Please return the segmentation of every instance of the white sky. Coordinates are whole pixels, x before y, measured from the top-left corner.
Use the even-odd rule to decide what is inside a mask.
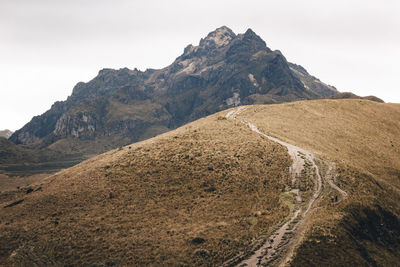
[[[400,89],[398,84],[400,55],[400,0],[334,0],[304,0],[300,1],[288,0],[205,0],[201,1],[181,0],[113,0],[0,0],[0,129],[18,130],[33,117],[47,111],[55,101],[64,100],[71,94],[73,86],[80,81],[86,82],[95,77],[101,68],[161,68],[168,65],[183,52],[184,47],[191,43],[195,45],[210,32],[223,25],[230,27],[236,33],[243,33],[250,27],[274,50],[279,48],[289,61],[302,65],[313,75],[334,86],[340,91],[351,91],[362,96],[374,94],[388,102],[400,103]]]

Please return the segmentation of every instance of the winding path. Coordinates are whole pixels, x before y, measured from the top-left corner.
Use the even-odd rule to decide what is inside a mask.
[[[297,227],[303,224],[316,199],[320,196],[322,189],[322,179],[318,166],[315,162],[315,155],[309,151],[285,142],[261,132],[255,125],[243,119],[241,122],[248,126],[251,130],[265,137],[286,147],[292,159],[292,164],[290,168],[292,189],[291,192],[295,195],[297,204],[295,210],[287,221],[276,230],[273,233],[262,246],[258,249],[247,259],[240,262],[237,266],[249,266],[276,265],[283,266],[291,260],[295,249],[295,245],[292,239],[301,232],[305,231],[305,227]],[[311,164],[311,168],[314,172],[315,185],[312,197],[308,200],[307,204],[303,204],[302,192],[296,187],[296,183],[307,163]],[[332,164],[328,164],[329,168],[325,178],[330,186],[342,194],[342,200],[347,197],[347,193],[334,184],[332,174]],[[242,106],[227,113],[225,119],[235,119],[246,107]],[[232,260],[227,262],[222,265],[231,265]],[[244,256],[242,253],[236,257]]]

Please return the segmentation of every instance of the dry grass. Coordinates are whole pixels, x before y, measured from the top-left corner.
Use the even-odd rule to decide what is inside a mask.
[[[278,105],[260,106],[250,106],[238,116],[238,119],[245,119],[257,125],[259,129],[271,135],[311,151],[335,163],[337,167],[337,184],[350,195],[347,199],[339,203],[332,203],[331,198],[337,193],[326,184],[315,209],[307,220],[307,232],[291,265],[296,266],[335,266],[339,264],[343,266],[355,265],[392,266],[398,264],[400,257],[400,145],[400,104],[385,104],[364,100],[319,100],[317,101],[302,101]],[[327,167],[321,166],[323,172]]]
[[[250,131],[243,125],[227,120],[218,120],[218,116],[211,116],[161,136],[107,153],[45,179],[40,190],[27,194],[22,190],[0,194],[1,209],[0,222],[0,260],[1,264],[30,265],[36,262],[38,266],[49,264],[82,265],[94,264],[149,265],[207,265],[220,263],[234,255],[239,251],[248,249],[253,239],[268,231],[288,215],[290,209],[281,199],[282,192],[287,188],[289,159],[284,148]],[[2,207],[23,198],[23,203],[7,208]]]
[[[28,187],[32,184],[34,184],[38,182],[51,175],[52,174],[43,173],[29,176],[18,177],[20,176],[12,176],[12,177],[2,174],[0,174],[0,192],[16,190],[22,187]]]
[[[281,139],[314,152],[331,160],[363,169],[383,179],[400,188],[399,172],[400,168],[400,105],[379,103],[365,100],[350,100],[330,100],[302,101],[277,105],[253,106],[242,112],[239,118],[248,118],[262,130]]]

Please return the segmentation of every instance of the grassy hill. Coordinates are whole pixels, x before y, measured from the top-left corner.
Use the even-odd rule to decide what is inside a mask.
[[[373,176],[383,182],[387,182],[396,187],[400,186],[399,172],[400,168],[400,105],[379,103],[369,101],[348,99],[350,100],[326,100],[294,102],[282,105],[254,106],[249,107],[239,115],[239,118],[247,118],[265,132],[280,139],[307,149],[338,163],[355,167]]]
[[[7,265],[58,265],[149,265],[218,265],[242,251],[250,251],[256,239],[270,233],[286,220],[293,210],[294,198],[289,191],[290,178],[288,169],[291,160],[284,147],[252,131],[240,121],[246,120],[256,125],[264,132],[295,145],[305,148],[336,165],[336,184],[348,193],[348,198],[335,203],[330,200],[336,192],[324,183],[322,192],[306,219],[304,235],[297,240],[297,249],[292,262],[293,266],[382,265],[394,265],[400,260],[400,190],[400,105],[350,99],[306,101],[264,106],[248,106],[233,120],[224,118],[227,110],[202,119],[160,136],[111,151],[60,172],[31,187],[0,194],[0,263]],[[322,173],[327,170],[321,162]]]
[[[40,265],[51,262],[76,265],[103,264],[113,261],[123,264],[199,264],[203,265],[209,262],[220,263],[225,259],[234,256],[237,251],[250,246],[252,239],[267,231],[289,214],[289,208],[281,200],[288,178],[289,157],[281,146],[258,136],[242,125],[226,120],[219,120],[217,116],[212,116],[161,136],[107,153],[48,178],[40,187],[31,187],[34,191],[26,195],[26,189],[1,195],[1,262],[19,264],[36,262]],[[6,208],[2,206],[24,199],[22,203]]]
[[[349,193],[348,199],[336,205],[327,205],[329,194],[321,202],[310,218],[308,233],[293,261],[294,266],[312,265],[317,266],[337,266],[338,262],[345,266],[349,265],[396,266],[400,259],[400,190],[400,104],[385,104],[362,100],[319,100],[296,102],[282,105],[250,106],[239,115],[237,119],[246,119],[257,125],[263,131],[280,139],[307,149],[337,164],[337,184]]]

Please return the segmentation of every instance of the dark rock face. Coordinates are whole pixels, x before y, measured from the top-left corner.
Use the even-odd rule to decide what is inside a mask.
[[[301,66],[296,64],[290,63],[289,62],[289,66],[292,71],[296,76],[303,84],[306,89],[311,91],[319,95],[319,96],[328,97],[333,95],[334,94],[338,93],[338,92],[335,87],[326,84],[322,82],[317,78],[313,76],[312,76]]]
[[[41,147],[47,147],[62,139],[71,138],[79,140],[98,140],[110,137],[104,146],[104,150],[147,138],[177,127],[185,123],[230,107],[244,104],[263,103],[277,103],[302,99],[314,99],[328,96],[337,93],[336,89],[321,82],[300,66],[288,62],[280,52],[270,50],[262,39],[249,28],[244,34],[236,34],[226,27],[221,27],[212,32],[205,38],[201,40],[199,46],[188,45],[183,52],[170,66],[159,70],[149,69],[143,72],[136,69],[132,70],[126,68],[118,70],[104,69],[92,80],[87,83],[80,82],[74,88],[71,96],[65,101],[55,103],[50,110],[40,116],[35,117],[21,129],[15,132],[9,139],[16,144],[35,144]]]

